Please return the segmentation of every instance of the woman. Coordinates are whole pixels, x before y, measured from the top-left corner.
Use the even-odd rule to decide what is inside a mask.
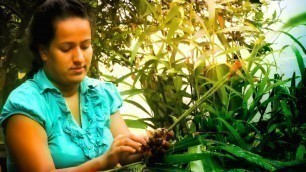
[[[34,15],[30,30],[31,40],[30,48],[36,56],[35,64],[41,64],[33,78],[28,80],[12,92],[6,102],[1,113],[1,121],[8,150],[8,171],[17,171],[93,171],[104,170],[114,168],[118,163],[122,165],[140,160],[141,156],[141,146],[146,144],[144,138],[131,134],[118,111],[122,104],[120,96],[113,84],[85,77],[89,69],[93,51],[91,45],[92,21],[85,5],[75,0],[47,0],[37,11]]]

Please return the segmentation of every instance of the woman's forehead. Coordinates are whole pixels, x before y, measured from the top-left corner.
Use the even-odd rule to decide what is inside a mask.
[[[90,23],[88,19],[79,18],[77,17],[72,17],[74,18],[69,18],[61,20],[58,20],[55,24],[55,39],[57,39],[59,41],[63,41],[71,39],[91,39],[91,28]]]

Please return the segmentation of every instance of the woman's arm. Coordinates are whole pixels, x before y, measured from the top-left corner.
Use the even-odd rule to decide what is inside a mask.
[[[110,125],[110,129],[114,138],[118,136],[119,135],[128,135],[132,134],[127,126],[120,113],[121,112],[116,112],[116,113],[111,115]]]
[[[47,136],[45,130],[35,121],[23,115],[14,115],[7,120],[5,131],[6,143],[8,148],[11,155],[15,161],[16,164],[21,171],[50,171],[56,168],[55,167],[48,147]]]
[[[18,167],[18,170],[27,172],[56,171],[67,172],[65,171],[74,172],[87,172],[103,170],[110,169],[114,167],[118,162],[114,157],[118,157],[122,152],[134,152],[134,149],[130,147],[122,147],[120,143],[116,145],[114,149],[110,150],[102,156],[98,157],[76,167],[69,168],[63,169],[56,169],[48,147],[48,142],[46,133],[42,126],[35,121],[23,115],[14,115],[9,118],[6,124],[5,134],[6,138],[6,143],[10,152]]]

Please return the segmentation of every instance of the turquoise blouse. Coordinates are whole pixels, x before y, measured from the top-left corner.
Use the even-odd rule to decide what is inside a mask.
[[[76,166],[101,155],[107,151],[113,140],[109,127],[110,123],[110,115],[116,113],[122,105],[122,100],[116,88],[112,83],[104,82],[94,79],[86,77],[80,85],[81,128],[75,121],[71,114],[61,93],[48,79],[43,70],[40,70],[33,78],[28,80],[11,93],[2,109],[0,120],[2,127],[4,126],[6,119],[15,114],[22,114],[34,120],[38,123],[45,129],[48,139],[48,145],[56,168],[62,168]],[[7,167],[9,171],[15,171],[14,160],[8,155]]]

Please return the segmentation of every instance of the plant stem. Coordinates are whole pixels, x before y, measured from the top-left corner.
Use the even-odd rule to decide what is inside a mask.
[[[242,67],[240,60],[237,60],[231,65],[230,70],[227,75],[226,75],[219,81],[215,84],[214,83],[213,87],[209,90],[201,97],[187,110],[168,128],[168,131],[170,131],[185,118],[192,113],[193,109],[194,110],[203,103],[204,103],[205,100],[211,96],[222,86],[234,75],[235,75],[238,70]]]
[[[214,84],[212,88],[210,89],[201,97],[187,110],[168,128],[168,131],[170,131],[185,118],[192,113],[193,109],[194,110],[200,105],[208,98],[216,92],[223,84],[227,82],[230,78],[231,73],[230,73],[227,75],[221,80],[215,84]]]

